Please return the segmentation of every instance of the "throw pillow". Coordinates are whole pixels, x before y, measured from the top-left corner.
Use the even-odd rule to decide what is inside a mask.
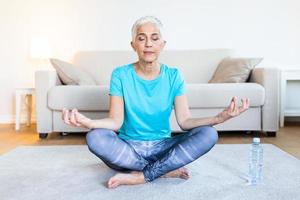
[[[51,58],[50,61],[52,65],[55,69],[57,73],[63,84],[70,85],[96,85],[96,83],[90,74],[89,74],[79,67],[67,62],[62,61],[62,60]]]
[[[250,74],[252,69],[261,62],[263,58],[239,58],[225,57],[219,64],[216,70],[215,71],[213,76],[209,82],[210,83],[233,83],[246,82],[249,77]]]

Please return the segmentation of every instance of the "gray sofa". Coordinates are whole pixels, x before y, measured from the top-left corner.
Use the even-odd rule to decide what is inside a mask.
[[[230,49],[208,49],[206,50],[189,50],[167,51],[163,52],[160,58],[160,61],[171,66],[175,66],[180,69],[187,84],[187,95],[191,112],[193,117],[201,117],[212,116],[223,110],[229,103],[232,96],[245,97],[250,97],[250,108],[239,116],[231,119],[221,124],[216,125],[215,128],[222,131],[262,131],[271,136],[275,136],[279,126],[279,71],[275,68],[256,68],[252,70],[249,82],[243,83],[208,83],[220,61],[227,56],[234,56],[234,51]],[[112,70],[117,66],[133,62],[137,60],[135,53],[131,51],[85,51],[87,52],[77,52],[71,62],[82,67],[96,80],[98,86],[63,85],[55,71],[36,71],[35,76],[36,101],[37,131],[42,139],[47,137],[48,133],[57,132],[85,132],[89,130],[87,129],[69,126],[64,123],[61,118],[61,111],[63,107],[70,108],[76,108],[85,115],[93,119],[98,119],[108,117],[109,99],[109,83]],[[170,119],[171,127],[173,131],[181,131],[176,121],[173,109]]]

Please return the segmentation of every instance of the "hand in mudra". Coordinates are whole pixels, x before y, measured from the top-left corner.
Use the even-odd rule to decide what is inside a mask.
[[[77,109],[73,109],[69,111],[68,109],[64,108],[63,107],[62,114],[62,118],[64,122],[65,123],[72,126],[78,127],[89,128],[90,123],[91,119],[87,118],[87,117],[80,113],[79,113]]]
[[[239,115],[248,109],[250,104],[249,99],[250,98],[243,98],[241,99],[242,105],[240,106],[238,106],[237,97],[233,97],[230,103],[231,104],[216,116],[220,122],[221,123],[231,118],[235,117]]]

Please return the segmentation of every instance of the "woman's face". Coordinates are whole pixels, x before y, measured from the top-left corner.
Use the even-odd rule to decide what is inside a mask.
[[[135,39],[131,44],[134,50],[137,52],[139,59],[145,62],[153,62],[157,60],[161,51],[162,51],[164,47],[166,42],[162,39],[158,28],[153,24],[151,23],[148,23],[141,25],[137,30],[136,38]]]

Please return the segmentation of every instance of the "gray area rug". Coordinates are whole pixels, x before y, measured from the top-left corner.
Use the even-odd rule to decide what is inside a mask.
[[[0,156],[0,200],[15,200],[20,199],[24,200],[41,199],[45,200],[62,199],[74,200],[95,199],[125,200],[144,199],[162,199],[166,200],[170,199],[174,200],[179,199],[203,199],[207,200],[212,199],[220,200],[225,199],[231,200],[256,199],[270,200],[279,199],[289,200],[296,199],[300,199],[300,161],[294,157],[274,146],[269,144],[264,144],[264,166],[263,170],[264,174],[263,184],[255,186],[249,186],[246,181],[248,168],[248,157],[250,145],[240,144],[217,144],[209,153],[186,166],[191,171],[191,178],[187,180],[172,178],[160,178],[150,183],[132,186],[121,186],[115,189],[106,189],[106,181],[117,172],[108,167],[94,155],[89,152],[86,145],[48,146],[21,146],[7,153]]]

